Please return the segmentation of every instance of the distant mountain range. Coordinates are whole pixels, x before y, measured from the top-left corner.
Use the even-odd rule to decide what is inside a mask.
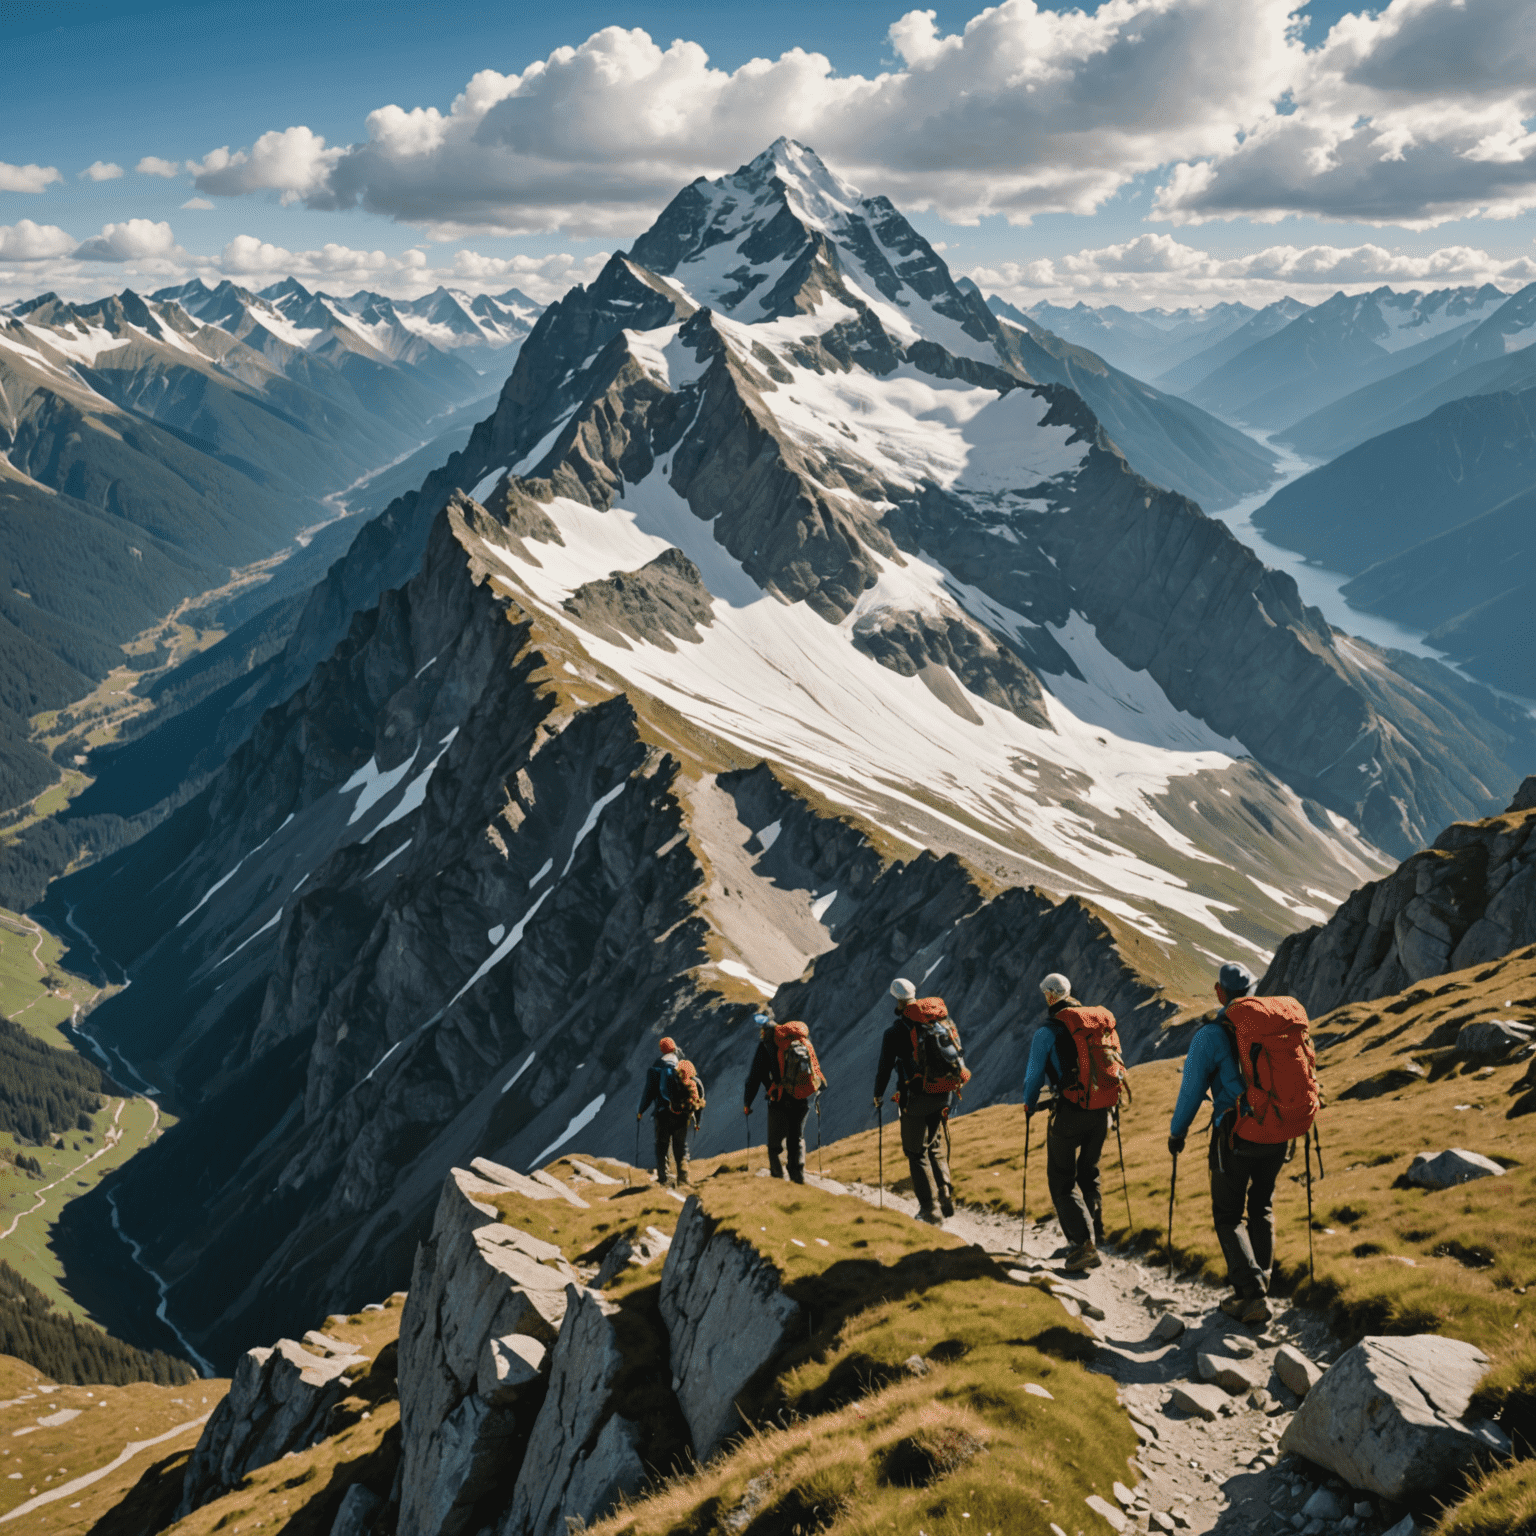
[[[1498,686],[1536,699],[1536,386],[1521,392],[1483,393],[1452,401],[1423,418],[1373,438],[1281,489],[1252,519],[1270,540],[1354,577],[1343,590],[1350,602],[1421,631],[1474,675]]]
[[[199,281],[145,297],[132,292],[77,305],[48,294],[0,308],[0,811],[33,797],[57,777],[54,765],[28,739],[28,717],[77,699],[123,660],[120,644],[161,620],[181,601],[225,582],[231,569],[265,559],[342,510],[328,499],[431,439],[454,411],[498,387],[480,368],[509,368],[539,309],[516,289],[492,301],[440,291],[408,304],[362,293],[344,301],[309,291],[291,279],[256,294],[227,281],[211,289]]]

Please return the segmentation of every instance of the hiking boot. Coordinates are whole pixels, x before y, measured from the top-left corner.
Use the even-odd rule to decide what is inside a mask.
[[[1219,1305],[1219,1310],[1227,1316],[1236,1320],[1241,1320],[1244,1312],[1250,1303],[1249,1298],[1241,1294],[1235,1294],[1224,1299]]]
[[[940,1209],[944,1218],[952,1218],[955,1214],[955,1207],[951,1198],[947,1197],[941,1197],[940,1204]]]
[[[1272,1310],[1265,1295],[1261,1293],[1245,1301],[1239,1320],[1246,1324],[1261,1324],[1269,1321],[1272,1316]]]
[[[1070,1249],[1062,1261],[1062,1268],[1069,1270],[1086,1270],[1098,1267],[1103,1263],[1092,1240],[1088,1239]]]
[[[920,1208],[916,1215],[917,1220],[933,1226],[942,1226],[944,1218],[937,1213],[930,1207]]]

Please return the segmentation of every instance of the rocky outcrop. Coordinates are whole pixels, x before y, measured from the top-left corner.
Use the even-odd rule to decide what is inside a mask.
[[[562,1327],[567,1307],[568,1283],[577,1278],[556,1247],[499,1221],[497,1210],[482,1199],[511,1185],[454,1169],[443,1187],[430,1239],[419,1248],[401,1324],[398,1370],[403,1450],[400,1523],[401,1536],[454,1536],[480,1527],[486,1501],[509,1491],[531,1407],[543,1385],[541,1368]],[[477,1159],[485,1172],[497,1166]]]
[[[698,629],[713,622],[712,600],[693,561],[673,547],[633,572],[622,572],[578,587],[564,606],[582,627],[602,637],[627,646],[626,636],[639,638],[668,651],[676,651],[675,639],[699,643]]]
[[[1510,1454],[1509,1438],[1493,1422],[1464,1420],[1473,1394],[1489,1367],[1488,1357],[1468,1343],[1430,1334],[1366,1338],[1342,1355],[1311,1389],[1281,1439],[1282,1449],[1330,1469],[1351,1485],[1402,1503],[1430,1492],[1481,1456]]]
[[[663,1270],[660,1307],[669,1335],[673,1386],[691,1434],[695,1454],[701,1461],[710,1457],[739,1425],[735,1397],[779,1351],[801,1308],[781,1290],[778,1272],[744,1240],[719,1229],[694,1195],[685,1205]]]
[[[1436,1154],[1421,1152],[1416,1154],[1404,1176],[1407,1183],[1431,1190],[1445,1189],[1483,1178],[1502,1176],[1506,1171],[1500,1164],[1480,1154],[1457,1148],[1451,1148]]]
[[[624,1362],[611,1320],[611,1307],[597,1292],[570,1285],[562,1328],[551,1357],[548,1390],[528,1438],[510,1508],[497,1526],[497,1536],[566,1536],[568,1518],[590,1524],[608,1514],[620,1496],[638,1490],[646,1474],[638,1453],[640,1429],[614,1408],[612,1387]]]
[[[1429,848],[1408,858],[1395,872],[1356,891],[1325,924],[1292,936],[1282,943],[1258,990],[1297,996],[1314,1016],[1345,1003],[1389,996],[1433,976],[1481,964],[1536,941],[1536,795],[1529,778],[1511,808],[1497,817],[1449,826]]]
[[[272,1347],[247,1350],[236,1366],[229,1391],[204,1427],[185,1472],[178,1519],[231,1489],[249,1472],[311,1445],[325,1434],[328,1415],[350,1385],[347,1370],[364,1368],[368,1362],[354,1346],[335,1345],[331,1354],[311,1350],[290,1339],[281,1339]]]

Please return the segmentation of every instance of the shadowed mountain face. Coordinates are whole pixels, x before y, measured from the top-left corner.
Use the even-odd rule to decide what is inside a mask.
[[[1253,516],[1270,540],[1354,577],[1343,589],[1351,603],[1420,631],[1480,679],[1529,698],[1536,695],[1536,410],[1536,391],[1476,395],[1449,403],[1419,421],[1383,434],[1289,484]]]
[[[146,299],[130,291],[90,304],[69,304],[50,294],[0,310],[0,694],[0,812],[34,795],[58,776],[46,756],[27,741],[29,716],[82,697],[123,658],[118,646],[165,617],[179,601],[222,584],[233,568],[266,559],[339,511],[325,500],[434,436],[434,422],[489,391],[485,379],[458,352],[436,344],[434,327],[413,314],[415,328],[356,320],[340,305],[288,281],[264,297],[225,283],[213,290],[197,282]],[[516,321],[510,310],[491,324],[509,364]]]
[[[1337,636],[1219,523],[1138,475],[1077,393],[1033,378],[1025,333],[996,320],[887,201],[861,199],[802,147],[783,140],[735,175],[685,188],[637,245],[541,316],[492,415],[447,465],[367,528],[314,594],[286,650],[250,688],[284,687],[205,789],[136,845],[56,887],[56,900],[134,982],[91,1018],[115,1070],[157,1082],[185,1119],[111,1187],[71,1208],[103,1220],[107,1194],[169,1288],[176,1321],[215,1361],[315,1313],[402,1282],[447,1167],[482,1154],[525,1168],[576,1135],[594,1151],[633,1151],[633,1096],[662,1033],[679,1038],[712,1087],[701,1149],[737,1144],[732,1098],[756,1041],[744,1018],[763,1002],[810,1020],[832,1080],[825,1134],[856,1129],[895,972],[950,999],[977,1071],[967,1107],[1015,1093],[1040,974],[1065,965],[1082,991],[1117,1008],[1132,1052],[1145,1052],[1218,955],[1265,956],[1280,937],[1386,866],[1377,844],[1407,849],[1450,816],[1503,803],[1530,742],[1519,719],[1448,674]]]

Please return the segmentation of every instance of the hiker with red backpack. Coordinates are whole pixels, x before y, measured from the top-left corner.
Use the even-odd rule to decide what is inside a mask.
[[[775,1024],[769,1014],[760,1011],[753,1018],[759,1029],[759,1041],[744,1090],[744,1115],[750,1115],[759,1088],[763,1088],[768,1106],[767,1143],[770,1173],[775,1178],[785,1178],[785,1163],[790,1182],[805,1183],[805,1124],[811,1104],[826,1082],[806,1025],[798,1020]]]
[[[1272,1316],[1267,1297],[1274,1250],[1273,1196],[1291,1141],[1310,1135],[1320,1102],[1306,1011],[1293,997],[1253,997],[1254,977],[1239,963],[1222,965],[1214,991],[1221,1010],[1192,1036],[1170,1125],[1169,1150],[1177,1158],[1202,1101],[1209,1093],[1214,1105],[1209,1153],[1212,1218],[1235,1294],[1219,1304],[1226,1315],[1247,1323],[1264,1323]]]
[[[950,1169],[941,1144],[954,1093],[960,1091],[971,1076],[963,1058],[959,1034],[941,998],[918,998],[911,980],[897,978],[889,990],[896,1004],[896,1017],[883,1035],[873,1099],[877,1111],[883,1104],[886,1086],[895,1072],[902,1148],[907,1158],[919,1209],[917,1219],[936,1226],[955,1213]]]
[[[658,1182],[664,1187],[672,1186],[670,1163],[676,1162],[676,1186],[688,1184],[689,1166],[688,1132],[691,1124],[695,1129],[705,1104],[702,1080],[693,1064],[680,1056],[674,1039],[663,1037],[659,1043],[659,1058],[648,1070],[636,1120],[643,1119],[646,1110],[654,1105],[655,1149]]]
[[[1047,1184],[1068,1248],[1061,1262],[1067,1270],[1086,1270],[1102,1264],[1097,1245],[1103,1238],[1100,1162],[1112,1112],[1128,1095],[1128,1076],[1113,1014],[1105,1008],[1085,1006],[1072,996],[1069,978],[1053,972],[1040,983],[1049,1015],[1032,1039],[1023,1088],[1026,1116],[1033,1117],[1046,1080],[1055,1088],[1047,1129]]]

